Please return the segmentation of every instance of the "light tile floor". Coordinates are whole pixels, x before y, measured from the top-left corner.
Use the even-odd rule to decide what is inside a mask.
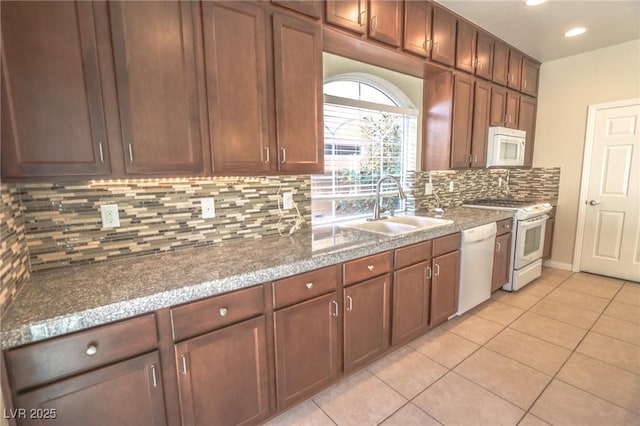
[[[516,293],[498,292],[487,302],[433,330],[270,421],[267,425],[382,425],[386,426],[475,425],[640,425],[640,284],[592,275],[545,268],[542,277]]]

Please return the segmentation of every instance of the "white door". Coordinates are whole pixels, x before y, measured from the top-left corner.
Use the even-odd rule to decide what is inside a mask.
[[[591,158],[585,158],[584,164],[588,169],[587,187],[584,210],[584,223],[580,270],[640,282],[640,102],[634,101],[622,106],[590,108],[590,114],[587,132],[587,145],[591,142]],[[586,147],[585,156],[590,152]]]

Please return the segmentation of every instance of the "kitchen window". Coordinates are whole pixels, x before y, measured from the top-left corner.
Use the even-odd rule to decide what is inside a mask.
[[[419,112],[403,92],[391,83],[377,76],[363,73],[347,73],[337,75],[325,80],[324,95],[325,174],[311,176],[312,192],[312,210],[314,223],[325,223],[371,215],[373,211],[376,184],[380,177],[389,174],[399,177],[403,187],[407,188],[409,172],[415,170],[418,120]],[[385,182],[382,188],[382,207],[388,210],[399,210],[404,208],[404,202],[399,202],[394,182]]]

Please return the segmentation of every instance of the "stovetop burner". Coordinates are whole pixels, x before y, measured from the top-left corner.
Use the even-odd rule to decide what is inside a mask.
[[[469,205],[491,206],[500,207],[518,207],[531,205],[536,203],[534,201],[528,200],[499,199],[494,199],[489,198],[485,199],[479,199],[467,202],[464,204]]]

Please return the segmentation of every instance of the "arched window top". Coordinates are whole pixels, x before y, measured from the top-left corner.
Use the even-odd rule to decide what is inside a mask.
[[[324,94],[327,95],[363,101],[384,105],[408,108],[416,108],[408,97],[396,86],[390,82],[382,78],[375,75],[364,73],[345,73],[334,75],[324,80]]]

